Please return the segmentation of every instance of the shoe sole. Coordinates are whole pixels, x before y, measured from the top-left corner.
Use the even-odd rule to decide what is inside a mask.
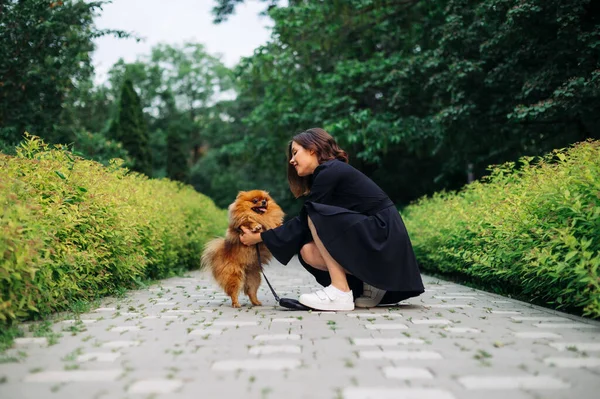
[[[341,307],[340,308],[339,304],[335,305],[319,304],[313,304],[308,301],[303,301],[301,297],[298,301],[302,304],[315,310],[334,311],[353,311],[354,309],[354,303],[350,303],[345,306]]]

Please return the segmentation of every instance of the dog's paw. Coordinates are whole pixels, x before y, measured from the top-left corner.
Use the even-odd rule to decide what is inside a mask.
[[[258,224],[252,228],[252,232],[255,233],[259,232],[263,230],[263,226],[259,224]]]

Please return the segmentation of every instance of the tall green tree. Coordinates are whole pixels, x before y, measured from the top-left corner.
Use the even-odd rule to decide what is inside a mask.
[[[189,150],[186,146],[188,139],[185,129],[181,124],[174,121],[169,126],[167,138],[167,175],[171,180],[175,180],[187,183],[189,171],[188,160],[189,162]]]
[[[70,142],[73,138],[73,130],[69,116],[62,113],[69,102],[75,101],[79,83],[89,79],[93,71],[89,55],[93,49],[93,39],[108,34],[128,36],[122,31],[96,29],[92,19],[107,1],[66,0],[62,1],[40,0],[2,0],[0,4],[0,94],[0,141],[12,146],[21,140],[24,130],[40,136],[50,142]]]
[[[238,101],[253,105],[243,119],[238,137],[222,147],[244,162],[285,169],[281,154],[289,137],[299,130],[318,125],[330,131],[351,154],[351,162],[376,180],[396,202],[405,203],[419,196],[443,189],[456,189],[467,182],[468,170],[478,177],[486,174],[487,165],[516,159],[522,155],[534,155],[599,135],[600,81],[599,77],[598,38],[600,34],[600,2],[588,0],[444,0],[436,2],[413,0],[365,0],[327,1],[290,1],[288,7],[274,7],[269,12],[275,23],[271,41],[242,62],[237,71]],[[221,0],[216,3],[225,17],[240,1]]]
[[[202,44],[187,42],[180,45],[158,45],[152,48],[151,54],[142,56],[132,64],[120,60],[109,70],[109,81],[107,86],[111,88],[110,95],[118,98],[117,88],[121,87],[126,79],[130,79],[138,90],[149,131],[153,162],[153,175],[159,177],[167,175],[167,138],[170,124],[174,122],[186,133],[181,137],[186,154],[192,163],[198,160],[207,144],[206,133],[204,127],[213,116],[210,110],[221,96],[226,95],[233,86],[231,72],[222,62],[219,57],[209,54]]]
[[[124,148],[132,158],[134,163],[132,169],[148,176],[152,176],[152,169],[151,154],[149,146],[149,140],[148,131],[139,97],[134,88],[131,80],[126,79],[122,87],[119,103],[118,115],[110,127],[109,134],[111,138],[122,143]]]

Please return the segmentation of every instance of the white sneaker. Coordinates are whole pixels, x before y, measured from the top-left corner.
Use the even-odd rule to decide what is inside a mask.
[[[321,290],[308,294],[302,294],[299,298],[299,302],[304,305],[317,310],[336,311],[350,311],[354,310],[354,300],[352,292],[344,293],[331,285]]]
[[[386,292],[385,290],[382,290],[367,284],[363,282],[363,293],[360,297],[356,299],[355,304],[356,307],[366,308],[373,307],[377,306],[381,301]]]

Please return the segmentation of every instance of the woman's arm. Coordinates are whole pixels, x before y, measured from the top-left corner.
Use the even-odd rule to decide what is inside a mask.
[[[253,233],[251,230],[244,226],[240,226],[243,232],[244,233],[240,235],[240,240],[243,244],[248,246],[253,245],[254,245],[263,241],[260,232]]]
[[[241,242],[246,245],[252,245],[263,242],[275,258],[282,264],[287,264],[292,257],[298,253],[303,245],[311,239],[310,231],[306,222],[303,222],[300,217],[295,217],[285,223],[281,226],[258,233],[253,233],[247,229],[243,230],[244,234],[240,235]]]

